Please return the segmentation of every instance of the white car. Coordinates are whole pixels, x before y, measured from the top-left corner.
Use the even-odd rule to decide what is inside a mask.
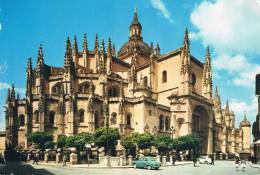
[[[200,156],[199,159],[199,163],[202,164],[211,164],[211,158],[207,156]]]

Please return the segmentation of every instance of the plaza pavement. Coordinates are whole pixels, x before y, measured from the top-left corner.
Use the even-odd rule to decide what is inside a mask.
[[[193,164],[190,163],[177,166],[170,166],[162,167],[158,170],[135,169],[133,168],[112,168],[110,169],[102,167],[75,167],[69,166],[63,167],[62,165],[52,164],[47,164],[41,163],[38,165],[34,165],[30,163],[20,163],[14,162],[8,164],[8,168],[16,175],[260,175],[260,168],[251,167],[251,165],[247,164],[246,170],[242,172],[242,169],[236,170],[235,166],[233,161],[216,161],[214,166],[212,165],[202,165],[198,167],[193,167]]]

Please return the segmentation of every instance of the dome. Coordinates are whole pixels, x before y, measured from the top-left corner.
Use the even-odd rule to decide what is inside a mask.
[[[121,48],[118,53],[118,57],[122,59],[129,56],[130,55],[136,50],[137,53],[142,56],[146,57],[150,57],[151,51],[151,49],[148,44],[143,41],[142,34],[142,26],[138,19],[137,9],[136,11],[135,9],[134,16],[129,28],[130,32],[130,34],[129,41],[124,44]]]
[[[151,49],[148,44],[142,41],[142,40],[136,39],[138,40],[130,40],[122,46],[118,53],[119,58],[122,58],[131,54],[131,52],[132,54],[135,48],[136,48],[138,53],[143,56],[148,57],[149,57],[151,53]]]

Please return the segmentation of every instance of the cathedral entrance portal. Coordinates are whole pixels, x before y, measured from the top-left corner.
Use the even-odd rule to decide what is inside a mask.
[[[208,141],[208,133],[209,127],[208,129],[209,122],[209,118],[208,113],[204,107],[199,105],[195,107],[192,113],[192,132],[193,134],[197,134],[201,139],[201,141],[197,149],[196,149],[193,151],[197,154],[205,154],[207,153]]]

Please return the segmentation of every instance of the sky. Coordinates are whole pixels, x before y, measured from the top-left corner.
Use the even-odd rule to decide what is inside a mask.
[[[4,107],[8,86],[9,88],[13,82],[19,95],[24,97],[26,78],[26,64],[28,57],[32,57],[34,66],[36,62],[37,50],[41,43],[43,48],[45,63],[56,66],[63,66],[66,38],[77,36],[78,44],[82,46],[83,33],[87,33],[89,48],[93,48],[95,35],[97,32],[100,39],[107,41],[110,36],[117,50],[128,40],[130,23],[133,17],[134,9],[137,8],[139,19],[143,28],[143,37],[145,42],[159,42],[162,54],[166,53],[182,46],[184,31],[187,26],[189,32],[192,55],[204,62],[206,46],[210,47],[213,69],[213,88],[217,85],[221,98],[223,108],[228,99],[230,107],[236,114],[236,126],[242,119],[246,110],[249,121],[253,122],[257,113],[257,99],[255,95],[255,74],[260,73],[260,66],[259,62],[260,50],[259,42],[260,38],[260,0],[146,0],[97,0],[93,1],[77,0],[72,1],[68,0],[12,0],[0,0],[0,130],[4,129]]]

